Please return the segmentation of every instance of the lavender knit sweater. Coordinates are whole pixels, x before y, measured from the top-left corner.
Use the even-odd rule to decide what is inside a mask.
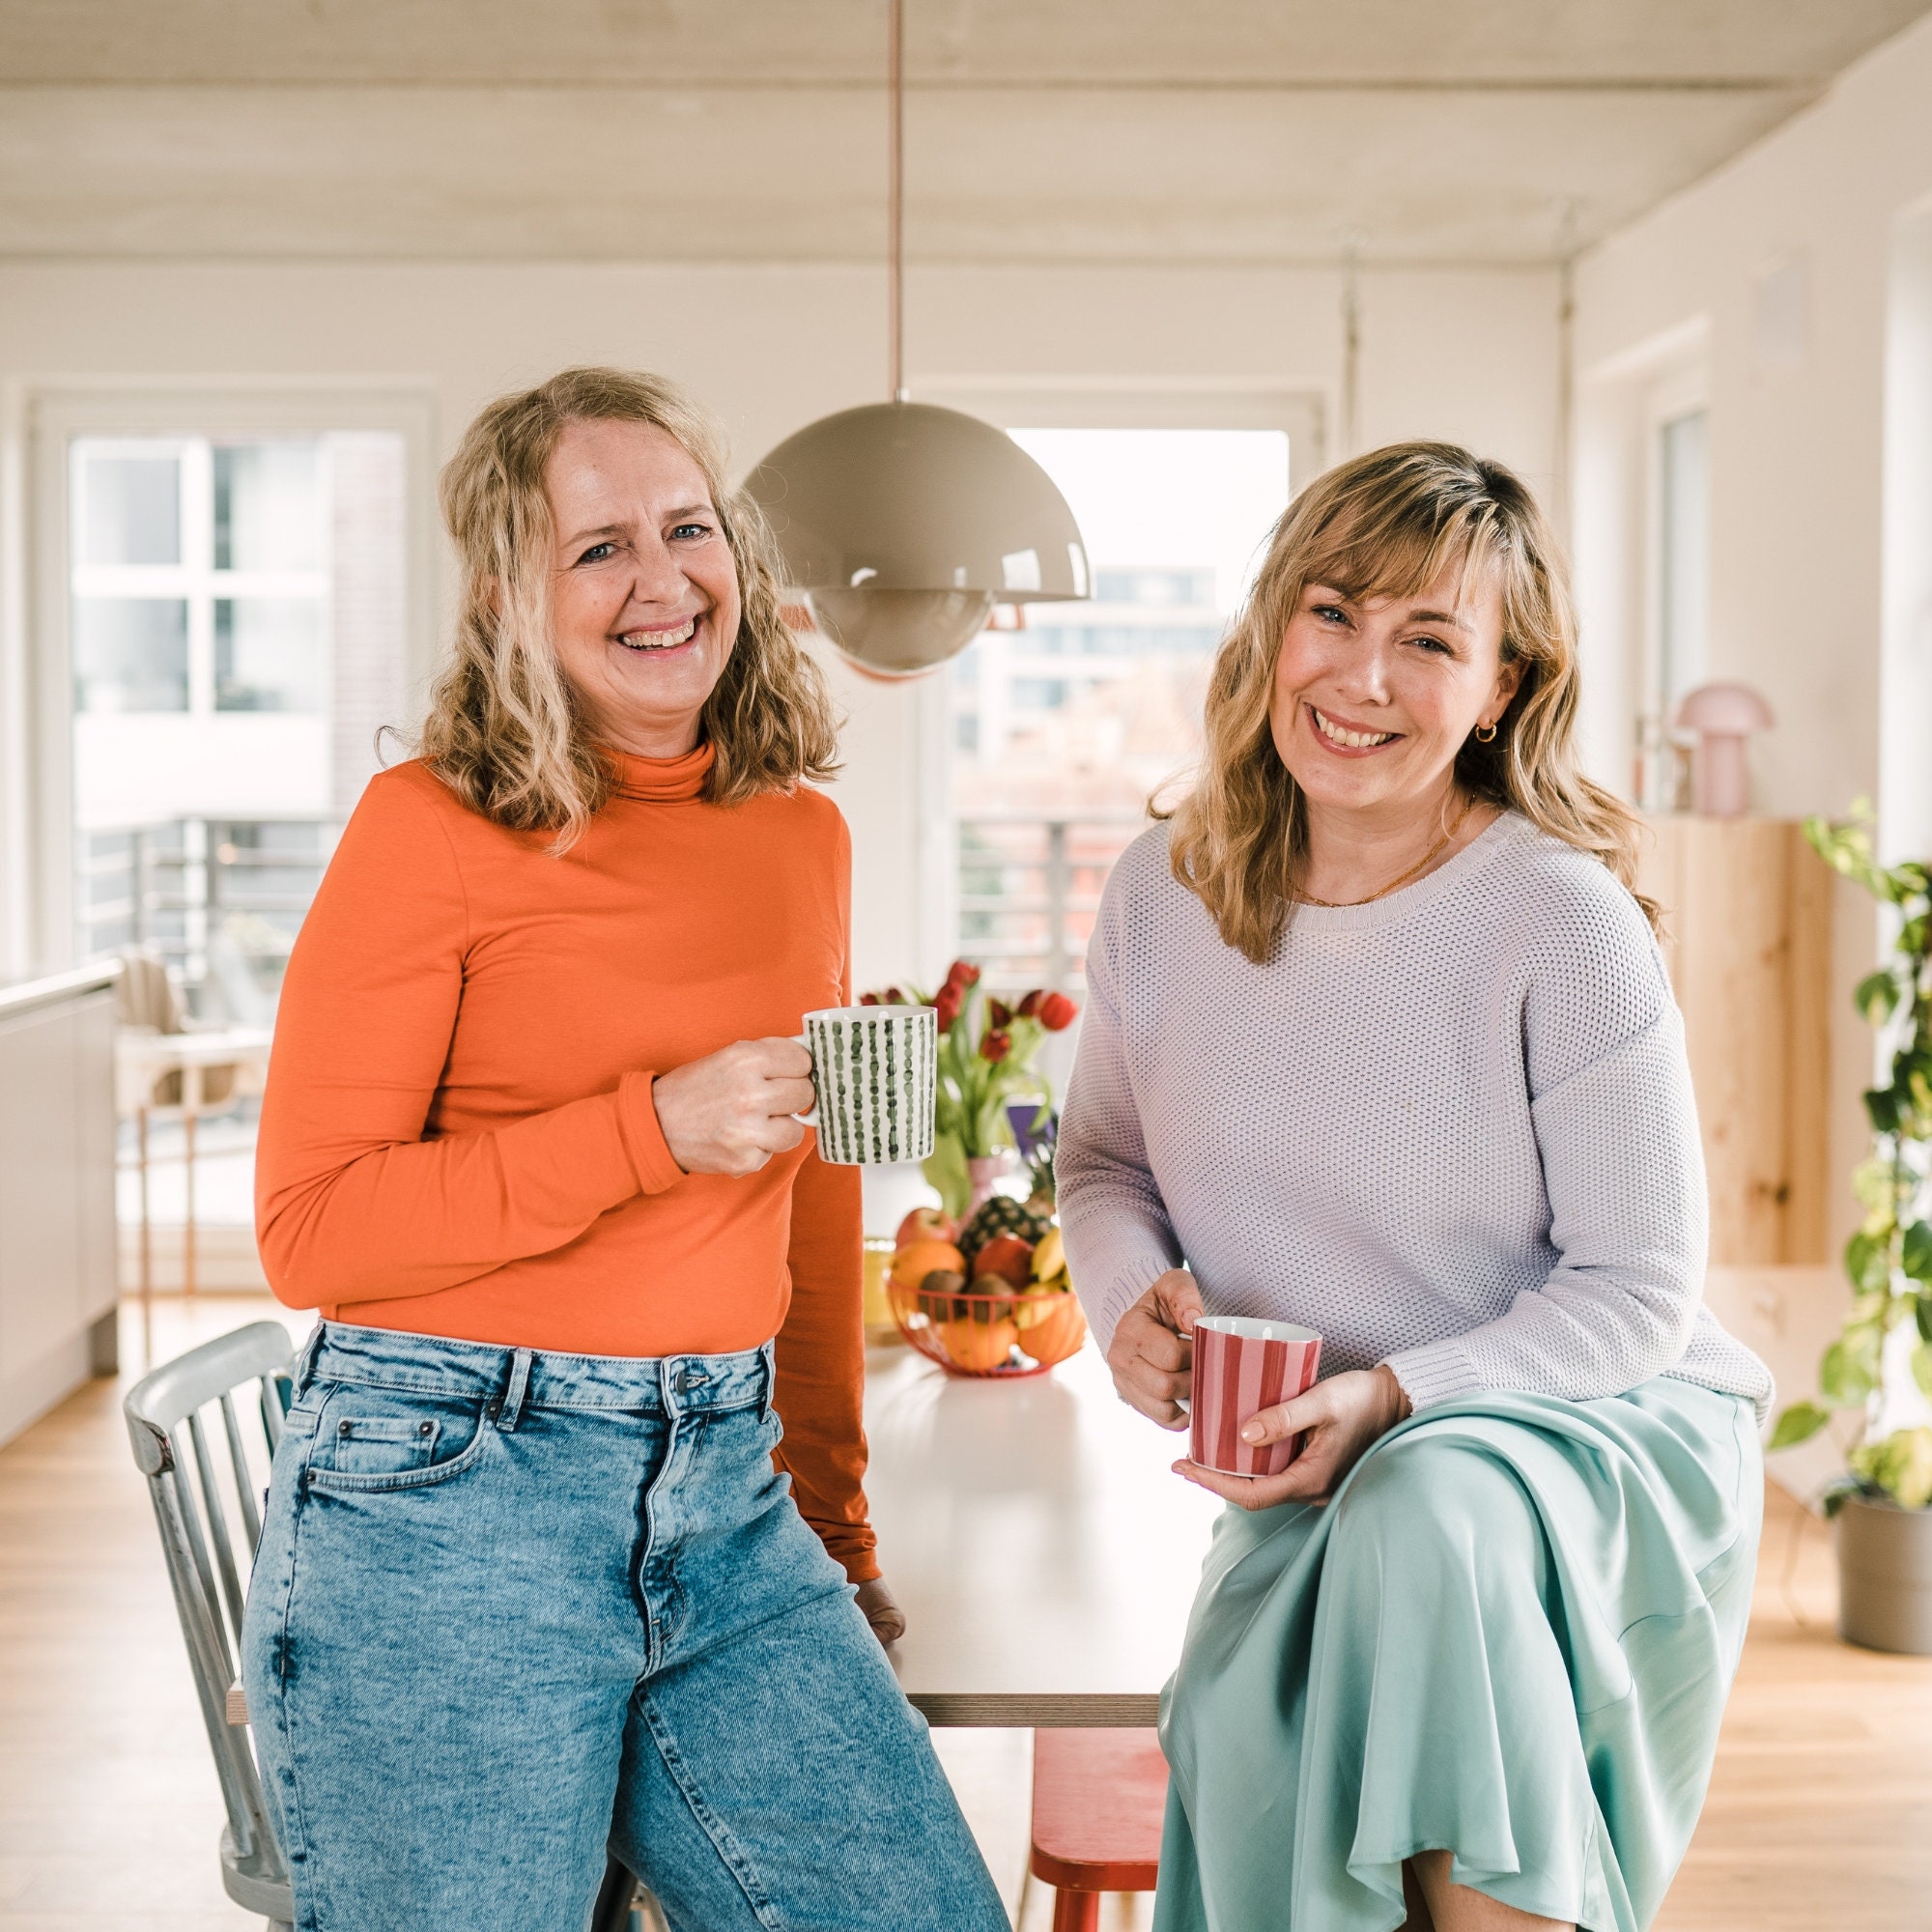
[[[1507,813],[1440,869],[1407,889],[1359,908],[1299,907],[1273,962],[1258,967],[1223,942],[1202,902],[1172,878],[1164,825],[1139,838],[1111,875],[1088,955],[1089,1002],[1060,1136],[1058,1196],[1071,1272],[1103,1349],[1122,1312],[1168,1267],[1190,1266],[1208,1311],[1276,1317],[1321,1332],[1324,1373],[1388,1362],[1417,1408],[1492,1388],[1584,1400],[1619,1394],[1661,1373],[1770,1405],[1770,1373],[1702,1307],[1708,1200],[1680,1019],[1653,939],[1633,897],[1597,862]]]

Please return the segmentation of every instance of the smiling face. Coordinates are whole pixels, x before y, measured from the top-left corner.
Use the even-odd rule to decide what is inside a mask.
[[[1270,725],[1276,750],[1316,812],[1356,812],[1388,822],[1440,804],[1458,753],[1473,729],[1499,720],[1520,683],[1520,666],[1502,663],[1502,599],[1490,572],[1463,572],[1454,560],[1420,596],[1352,598],[1333,585],[1306,582],[1284,633],[1271,690]]]
[[[600,741],[619,751],[649,757],[677,757],[696,747],[701,709],[722,674],[740,626],[737,568],[701,467],[673,436],[648,423],[602,419],[571,421],[562,429],[544,473],[554,533],[551,586],[552,632],[555,653]]]

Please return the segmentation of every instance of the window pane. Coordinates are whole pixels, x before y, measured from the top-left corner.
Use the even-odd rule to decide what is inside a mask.
[[[308,440],[253,442],[216,447],[213,452],[214,568],[255,571],[317,568],[323,561],[317,444]]]
[[[214,604],[215,698],[217,711],[320,712],[326,709],[327,698],[321,602],[313,599],[217,599]]]
[[[1704,679],[1709,559],[1708,416],[1701,411],[1665,423],[1660,432],[1661,513],[1660,683],[1665,708]]]
[[[181,500],[179,456],[171,445],[159,445],[154,454],[130,454],[124,445],[112,454],[79,443],[73,452],[81,478],[76,561],[88,565],[137,565],[175,564],[181,561]]]
[[[73,650],[76,708],[84,712],[184,712],[188,706],[187,610],[183,599],[78,598],[73,601]]]

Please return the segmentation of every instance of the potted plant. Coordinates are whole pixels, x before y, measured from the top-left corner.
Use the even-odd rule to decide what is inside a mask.
[[[1793,1403],[1779,1417],[1769,1445],[1776,1450],[1806,1440],[1842,1410],[1858,1417],[1857,1435],[1848,1451],[1849,1473],[1827,1490],[1823,1504],[1838,1526],[1841,1632],[1848,1641],[1884,1650],[1932,1654],[1932,1435],[1924,1399],[1932,1394],[1932,873],[1925,863],[1878,864],[1868,813],[1859,807],[1847,822],[1806,821],[1805,835],[1826,862],[1895,911],[1897,928],[1889,960],[1861,982],[1855,996],[1859,1009],[1883,1035],[1889,1049],[1888,1078],[1863,1095],[1874,1137],[1873,1151],[1855,1175],[1854,1186],[1866,1214],[1843,1257],[1854,1294],[1849,1319],[1821,1360],[1819,1400]]]

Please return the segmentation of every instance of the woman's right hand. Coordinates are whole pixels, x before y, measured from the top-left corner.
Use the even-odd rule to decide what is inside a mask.
[[[1106,1354],[1118,1393],[1124,1402],[1164,1428],[1179,1431],[1189,1427],[1188,1413],[1179,1406],[1191,1393],[1191,1339],[1195,1321],[1204,1311],[1197,1283],[1188,1271],[1177,1268],[1162,1275],[1121,1318]]]
[[[811,1109],[814,1098],[810,1053],[794,1040],[773,1037],[739,1042],[655,1078],[652,1096],[662,1132],[673,1159],[684,1172],[741,1177],[758,1171],[776,1154],[798,1147],[806,1130],[794,1116]]]

